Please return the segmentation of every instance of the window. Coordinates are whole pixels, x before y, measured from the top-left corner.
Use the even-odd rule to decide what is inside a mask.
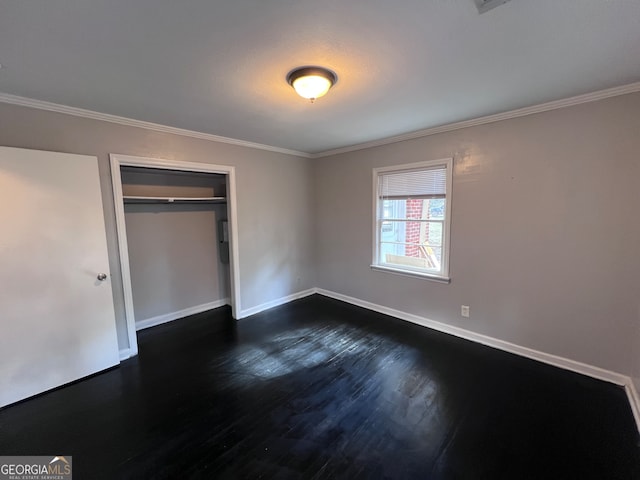
[[[372,268],[447,281],[449,280],[449,255],[450,215],[452,172],[453,159],[447,159],[399,166],[374,169],[374,255]]]

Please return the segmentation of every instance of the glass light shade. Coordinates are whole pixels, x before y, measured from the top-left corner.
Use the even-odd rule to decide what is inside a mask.
[[[315,99],[324,96],[328,91],[337,82],[337,77],[335,73],[323,67],[315,66],[298,67],[287,74],[287,81],[296,91],[302,97],[308,99],[313,103]]]
[[[292,86],[301,97],[313,100],[324,96],[332,86],[332,82],[328,78],[318,75],[306,75],[308,76],[303,76],[296,79],[292,82]]]

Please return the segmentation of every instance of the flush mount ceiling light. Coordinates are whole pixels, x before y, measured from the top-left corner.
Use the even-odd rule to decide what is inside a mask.
[[[337,81],[337,77],[335,73],[323,67],[309,66],[293,69],[287,76],[287,81],[296,91],[302,97],[308,99],[313,103],[315,99],[319,98],[325,95],[328,91]]]

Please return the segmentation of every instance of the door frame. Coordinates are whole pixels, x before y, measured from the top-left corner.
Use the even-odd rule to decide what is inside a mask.
[[[237,318],[240,311],[240,287],[238,230],[235,167],[224,165],[218,165],[115,154],[110,154],[111,176],[112,181],[121,276],[124,296],[125,314],[129,344],[129,356],[137,355],[138,350],[133,300],[123,195],[121,172],[121,167],[127,166],[169,170],[175,170],[198,173],[214,173],[227,175],[227,211],[229,224],[230,268],[230,300],[233,318]]]

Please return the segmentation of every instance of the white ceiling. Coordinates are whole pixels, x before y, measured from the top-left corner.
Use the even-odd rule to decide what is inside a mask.
[[[480,16],[473,0],[157,0],[1,0],[0,11],[0,92],[141,120],[304,152],[315,153],[640,81],[640,0],[513,0]],[[338,84],[314,105],[297,96],[284,78],[293,67],[318,64],[338,72]]]

